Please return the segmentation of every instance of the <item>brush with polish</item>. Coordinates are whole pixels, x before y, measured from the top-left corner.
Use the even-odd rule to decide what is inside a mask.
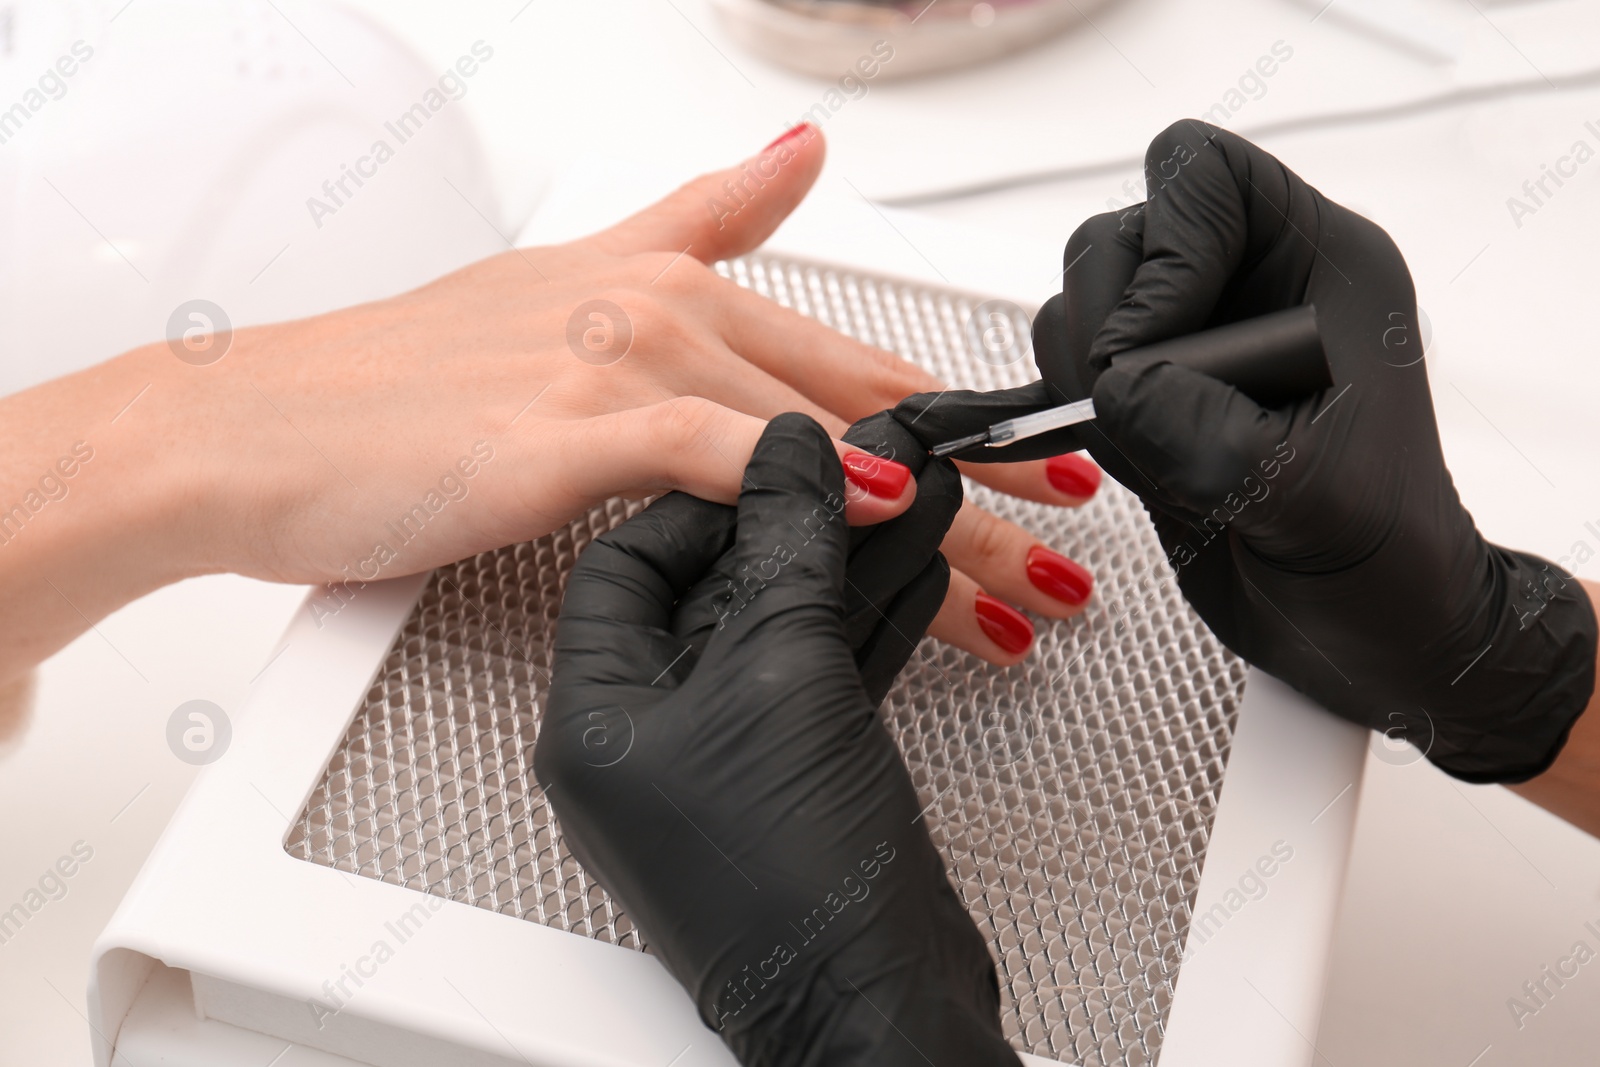
[[[1168,362],[1189,368],[1232,385],[1264,407],[1275,407],[1309,396],[1333,384],[1313,306],[1305,305],[1163,341],[1113,356],[1117,364]],[[1084,399],[994,423],[982,431],[941,443],[930,450],[933,456],[943,457],[981,446],[997,448],[1096,418],[1092,399]]]

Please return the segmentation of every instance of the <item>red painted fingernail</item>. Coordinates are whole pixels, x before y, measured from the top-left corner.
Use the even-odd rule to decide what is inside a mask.
[[[1015,655],[1026,651],[1034,640],[1034,629],[1032,623],[1022,614],[999,600],[981,591],[976,594],[975,611],[980,628],[996,645],[1009,654]]]
[[[1102,473],[1098,467],[1073,452],[1048,459],[1046,463],[1047,479],[1056,490],[1074,498],[1086,499],[1093,496],[1101,483]]]
[[[1093,589],[1093,578],[1089,571],[1070,559],[1036,544],[1029,550],[1026,560],[1026,571],[1030,582],[1039,590],[1052,598],[1078,607],[1087,602]]]
[[[872,496],[895,501],[899,498],[911,476],[910,468],[895,461],[867,453],[855,452],[845,456],[842,461],[845,475],[854,484]]]
[[[767,145],[762,151],[768,151],[786,142],[814,132],[810,122],[802,122],[786,131]]]

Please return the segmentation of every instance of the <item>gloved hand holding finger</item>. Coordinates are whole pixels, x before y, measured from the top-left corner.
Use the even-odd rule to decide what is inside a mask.
[[[1017,1064],[1000,1030],[998,989],[989,950],[949,883],[901,756],[874,710],[939,607],[948,572],[936,548],[961,499],[953,465],[908,452],[919,486],[910,512],[881,526],[849,530],[842,517],[843,476],[823,430],[805,416],[786,415],[772,421],[752,456],[737,509],[672,494],[588,547],[572,573],[556,635],[553,680],[534,761],[573,853],[628,911],[651,948],[694,998],[702,1017],[745,1064]],[[904,430],[881,418],[851,429],[852,442],[886,453],[911,448]]]

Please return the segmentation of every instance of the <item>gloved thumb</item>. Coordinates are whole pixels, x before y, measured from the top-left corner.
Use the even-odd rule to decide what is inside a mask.
[[[849,538],[845,509],[845,483],[838,455],[829,437],[817,422],[804,414],[785,413],[772,420],[758,442],[747,468],[738,503],[732,594],[718,628],[745,634],[768,619],[788,612],[820,608],[842,618],[844,576]]]
[[[1232,527],[1246,535],[1268,517],[1268,509],[1248,507],[1269,495],[1272,481],[1295,452],[1287,441],[1297,409],[1265,409],[1229,384],[1170,362],[1113,361],[1095,383],[1093,396],[1098,425],[1126,463],[1106,467],[1119,481],[1152,504],[1186,519]]]

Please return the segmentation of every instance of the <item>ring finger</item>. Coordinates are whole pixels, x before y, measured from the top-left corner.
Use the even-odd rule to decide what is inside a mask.
[[[1094,582],[1090,572],[1069,558],[1049,548],[1020,527],[966,502],[958,513],[941,547],[952,567],[970,575],[988,593],[1008,603],[1051,618],[1067,618],[1082,613],[1092,595]]]

